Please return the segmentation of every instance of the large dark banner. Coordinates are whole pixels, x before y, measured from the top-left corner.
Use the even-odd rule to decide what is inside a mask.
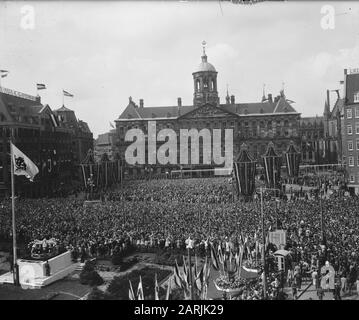
[[[263,158],[263,165],[264,169],[267,188],[280,188],[281,160],[281,156],[280,156],[275,152],[274,145],[271,141],[268,145],[267,150],[265,154],[262,158]]]
[[[288,177],[293,178],[299,177],[298,176],[299,172],[299,168],[301,156],[299,152],[296,150],[293,142],[290,142],[290,144],[285,154],[286,167],[287,169]]]
[[[240,153],[236,161],[233,166],[238,195],[249,196],[253,195],[255,188],[255,182],[256,162],[250,155],[245,144],[244,143],[241,147]]]

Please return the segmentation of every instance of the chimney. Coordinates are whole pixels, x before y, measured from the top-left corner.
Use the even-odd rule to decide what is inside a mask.
[[[182,105],[182,102],[180,97],[177,98],[178,106],[179,107],[183,106]]]
[[[41,103],[41,98],[38,94],[36,97],[36,102]]]
[[[231,98],[231,103],[232,105],[235,104],[235,96],[233,95],[231,95],[230,100]]]
[[[273,103],[273,99],[272,94],[268,94],[268,101],[271,103]]]
[[[275,103],[277,103],[280,98],[280,95],[279,95],[275,97],[274,102]]]
[[[330,93],[328,89],[327,90],[327,102],[329,108],[330,106]]]
[[[141,99],[139,101],[140,104],[140,108],[143,108],[144,106],[144,101],[145,100]]]
[[[226,104],[229,105],[230,103],[230,98],[227,94],[226,99]]]

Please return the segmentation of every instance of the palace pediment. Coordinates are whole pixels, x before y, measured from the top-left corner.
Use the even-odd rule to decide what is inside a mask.
[[[185,119],[206,118],[212,118],[227,117],[231,117],[236,116],[237,118],[237,115],[221,108],[210,104],[206,104],[204,105],[199,107],[181,116],[179,119]]]

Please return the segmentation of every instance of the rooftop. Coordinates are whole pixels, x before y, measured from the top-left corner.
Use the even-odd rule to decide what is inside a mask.
[[[119,117],[118,120],[138,119],[177,118],[186,115],[198,108],[192,105],[184,106],[171,106],[149,107],[138,107],[131,99],[129,104]],[[272,102],[267,101],[263,102],[227,104],[220,104],[219,106],[222,110],[239,115],[256,115],[265,114],[288,113],[298,113],[284,97],[278,96],[278,99]]]

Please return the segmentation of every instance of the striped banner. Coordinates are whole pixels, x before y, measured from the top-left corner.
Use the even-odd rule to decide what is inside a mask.
[[[274,149],[274,144],[271,142],[268,146],[266,154],[263,157],[263,166],[265,170],[265,174],[266,184],[268,188],[277,188],[280,180],[281,170],[281,157],[277,155]]]
[[[234,176],[236,183],[237,191],[238,195],[250,196],[254,194],[255,188],[255,181],[256,163],[253,159],[248,153],[246,145],[242,145],[240,153],[237,162],[234,162],[233,166],[234,172]]]
[[[285,154],[286,165],[288,176],[291,178],[298,177],[299,172],[300,158],[300,153],[295,149],[294,144],[295,143],[291,142]]]

